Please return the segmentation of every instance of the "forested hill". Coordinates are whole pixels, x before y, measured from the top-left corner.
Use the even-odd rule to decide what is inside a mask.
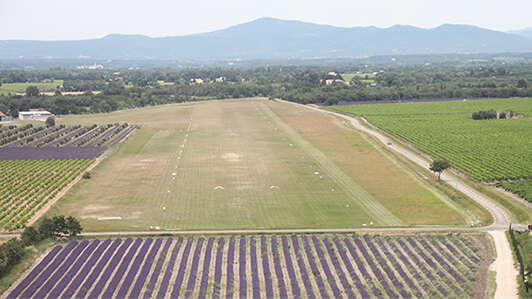
[[[16,40],[0,41],[0,59],[19,58],[74,58],[85,57],[111,59],[266,59],[361,57],[379,55],[429,54],[444,53],[486,53],[509,52],[532,52],[532,39],[514,34],[495,31],[467,25],[455,25],[447,24],[431,29],[424,29],[410,26],[396,25],[388,28],[362,27],[345,28],[294,21],[288,21],[269,18],[262,18],[257,20],[213,32],[183,36],[156,38],[139,35],[111,35],[98,39],[70,41],[32,41]]]

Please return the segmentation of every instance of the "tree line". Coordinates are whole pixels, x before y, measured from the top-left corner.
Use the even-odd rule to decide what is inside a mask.
[[[32,226],[26,227],[22,233],[20,238],[13,238],[0,245],[0,278],[4,275],[23,258],[26,252],[26,247],[38,244],[40,241],[47,239],[70,239],[75,237],[82,232],[82,227],[79,221],[75,217],[53,216],[55,217],[43,219],[38,226],[34,227]]]
[[[332,105],[343,102],[445,98],[481,98],[532,97],[532,64],[498,64],[478,65],[447,64],[441,65],[397,66],[376,65],[366,66],[278,66],[247,68],[204,68],[177,70],[170,69],[101,71],[81,70],[17,71],[0,71],[0,82],[6,83],[64,79],[63,87],[53,96],[41,96],[35,86],[25,95],[0,95],[0,112],[16,117],[20,111],[36,108],[45,109],[55,114],[72,114],[110,112],[114,110],[207,99],[254,97],[258,96],[276,98],[307,104],[311,103]],[[359,73],[347,83],[342,73]],[[83,91],[82,95],[62,95],[67,91]],[[203,84],[195,83],[195,79],[202,79]],[[329,84],[331,79],[337,81]]]

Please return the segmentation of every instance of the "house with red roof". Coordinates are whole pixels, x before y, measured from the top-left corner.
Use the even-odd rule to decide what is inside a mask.
[[[12,118],[8,116],[7,116],[3,113],[0,111],[0,121],[8,121],[12,120]]]

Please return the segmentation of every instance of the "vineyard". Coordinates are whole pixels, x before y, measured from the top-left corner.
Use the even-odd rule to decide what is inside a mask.
[[[532,202],[532,180],[520,180],[516,181],[504,181],[497,183],[497,186],[516,194],[530,202]]]
[[[418,148],[434,157],[448,159],[453,167],[477,180],[488,181],[524,178],[532,178],[532,99],[523,99],[513,98],[508,99],[413,103],[359,105],[331,107],[336,110],[364,116],[368,121],[398,137],[414,145]],[[516,118],[500,120],[484,120],[476,121],[471,118],[473,112],[489,109],[511,111],[518,114]]]
[[[0,201],[0,228],[8,230],[22,228],[29,219],[50,200],[53,198],[75,178],[83,172],[94,160],[88,159],[74,159],[72,160],[36,160],[14,161],[0,161],[0,194],[2,194]]]
[[[98,240],[73,241],[64,246],[56,246],[7,292],[9,298],[56,298],[60,297],[93,298],[178,298],[234,298],[361,298],[386,297],[392,298],[429,297],[483,297],[486,287],[487,267],[491,259],[491,253],[486,247],[486,239],[481,235],[463,235],[423,234],[419,235],[364,236],[338,235],[309,235],[194,237]]]
[[[137,127],[128,125],[127,123],[121,124],[115,124],[84,126],[66,126],[62,125],[49,127],[37,126],[30,124],[18,127],[14,126],[0,127],[0,160],[26,160],[31,159],[35,160],[56,159],[92,159],[98,157],[106,148],[119,142],[128,136]]]
[[[83,127],[79,125],[70,127],[64,125],[48,127],[35,127],[31,124],[23,126],[12,126],[0,127],[0,230],[14,230],[22,228],[37,212],[69,186],[69,184],[84,172],[106,148],[119,142],[128,136],[136,127],[127,124],[97,125]]]

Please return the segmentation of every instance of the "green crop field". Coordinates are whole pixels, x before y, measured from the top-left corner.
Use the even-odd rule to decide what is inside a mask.
[[[126,122],[141,126],[117,151],[92,171],[92,178],[74,186],[50,211],[51,215],[59,214],[74,215],[82,220],[83,227],[89,230],[138,230],[292,228],[337,228],[371,226],[423,225],[466,225],[485,221],[484,216],[476,217],[477,209],[472,211],[451,200],[411,173],[360,134],[333,117],[325,114],[289,104],[257,99],[210,101],[142,108],[104,114],[60,117],[57,121],[64,124]]]
[[[372,73],[343,73],[341,75],[344,80],[344,81],[349,82],[355,77],[358,77],[362,83],[373,83],[374,81],[375,75]]]
[[[38,212],[46,203],[52,199],[95,160],[72,160],[28,160],[0,161],[0,230],[22,228],[30,218]]]
[[[504,181],[497,183],[497,186],[514,193],[517,194],[528,201],[532,202],[532,180],[519,180],[517,181]]]
[[[10,93],[13,94],[20,93],[24,93],[28,86],[37,86],[41,92],[50,92],[56,90],[57,86],[61,87],[63,84],[63,80],[55,80],[51,82],[35,82],[13,83],[4,83],[0,85],[0,95],[6,95]]]
[[[417,103],[381,104],[342,106],[331,107],[336,110],[364,116],[373,124],[414,145],[420,149],[435,157],[448,159],[454,167],[478,180],[499,180],[532,177],[532,109],[532,99],[495,99],[493,100],[481,100]],[[473,120],[470,115],[476,111],[489,109],[502,110],[510,110],[522,114],[521,118],[494,120]]]

